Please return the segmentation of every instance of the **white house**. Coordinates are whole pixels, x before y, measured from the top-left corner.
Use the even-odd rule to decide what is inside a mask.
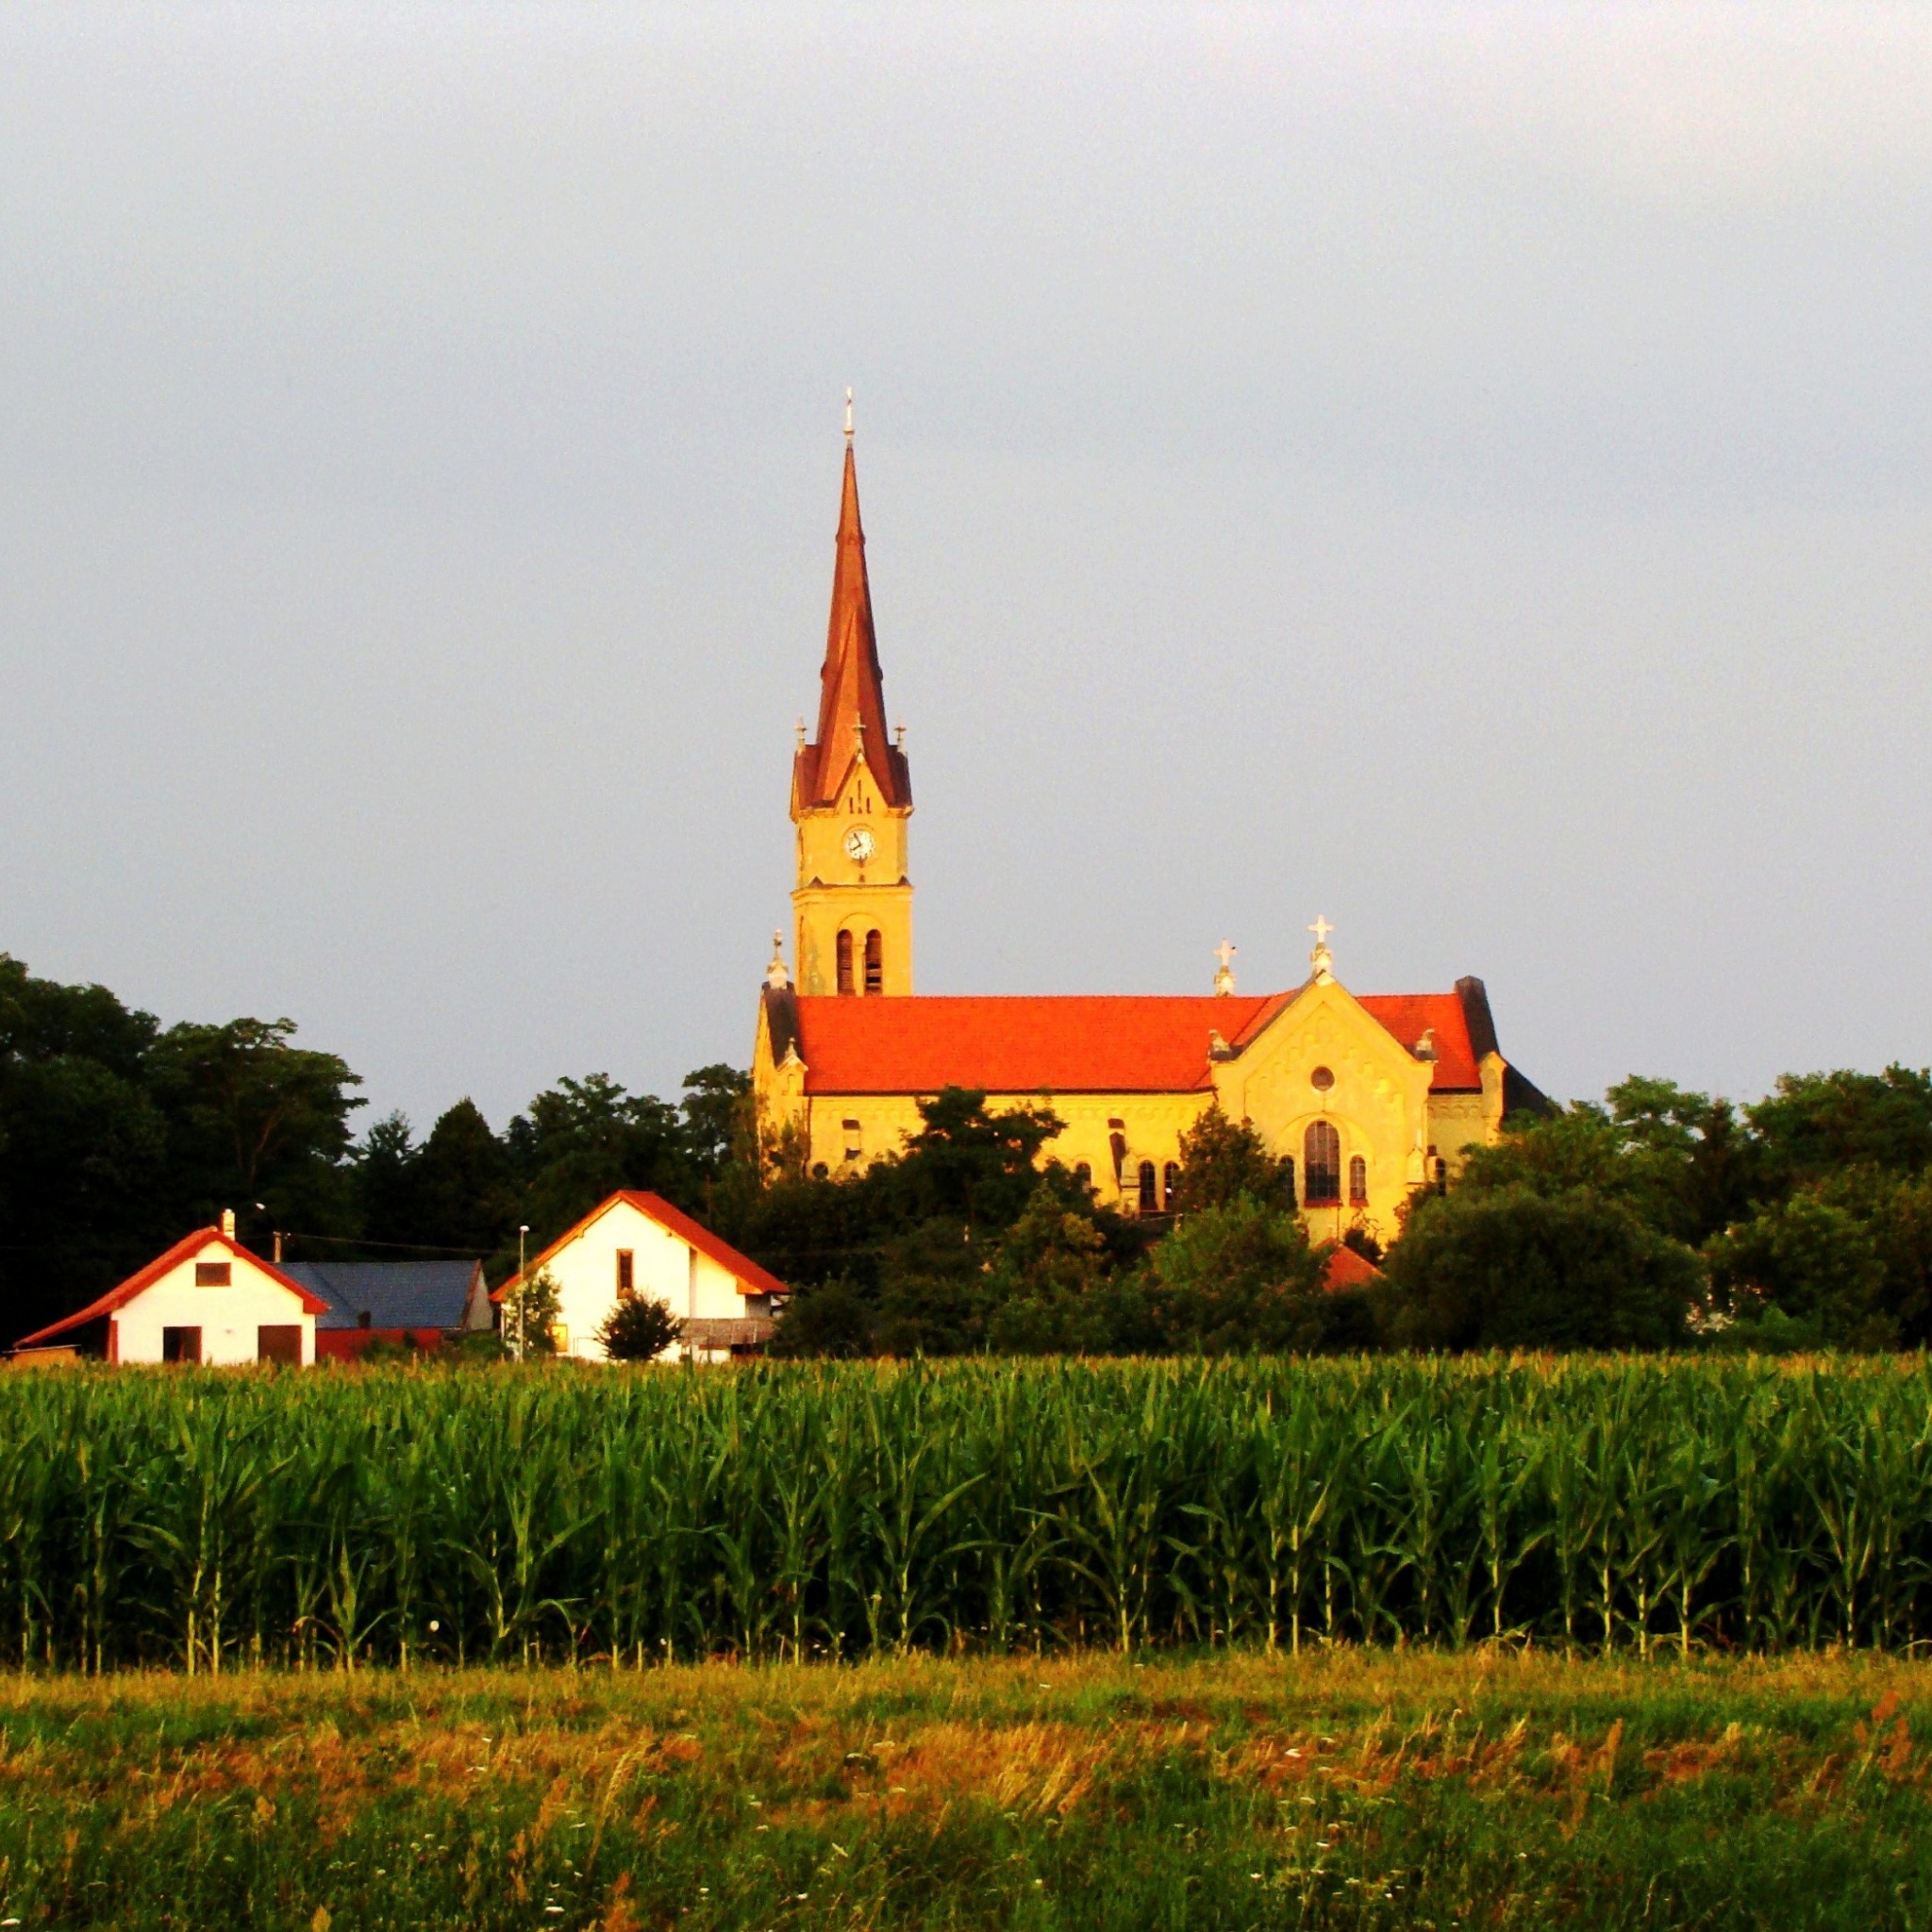
[[[330,1305],[234,1241],[232,1215],[224,1215],[224,1226],[205,1228],[189,1236],[110,1291],[75,1314],[23,1338],[14,1347],[20,1357],[69,1356],[93,1357],[119,1363],[198,1362],[208,1364],[271,1362],[308,1367],[315,1361],[315,1324]]]
[[[593,1361],[607,1358],[595,1333],[623,1297],[653,1296],[685,1324],[682,1341],[671,1354],[718,1360],[760,1345],[772,1333],[774,1299],[787,1293],[782,1282],[659,1196],[639,1190],[615,1193],[525,1264],[530,1279],[547,1272],[558,1288],[559,1307],[555,1335],[558,1353]],[[514,1276],[492,1296],[499,1306],[515,1283]]]

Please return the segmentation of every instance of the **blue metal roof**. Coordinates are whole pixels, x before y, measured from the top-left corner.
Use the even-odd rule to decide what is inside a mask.
[[[331,1313],[316,1317],[318,1329],[370,1327],[377,1329],[455,1329],[460,1326],[478,1261],[457,1259],[395,1262],[284,1262],[282,1272],[329,1303]]]

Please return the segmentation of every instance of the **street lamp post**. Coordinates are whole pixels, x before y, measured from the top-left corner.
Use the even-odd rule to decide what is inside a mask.
[[[516,1233],[516,1359],[524,1361],[524,1324],[529,1291],[529,1283],[524,1279],[524,1241],[529,1233],[527,1226],[521,1226]]]

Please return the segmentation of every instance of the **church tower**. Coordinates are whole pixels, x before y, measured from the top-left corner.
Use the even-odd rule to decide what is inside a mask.
[[[797,881],[793,895],[798,991],[804,994],[901,995],[911,993],[911,890],[908,862],[908,826],[912,806],[908,759],[888,732],[860,522],[848,391],[843,483],[829,625],[815,741],[800,740],[794,758],[791,812],[796,830]]]

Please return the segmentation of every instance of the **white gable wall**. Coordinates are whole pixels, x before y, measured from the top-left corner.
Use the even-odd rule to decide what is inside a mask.
[[[734,1274],[630,1203],[620,1200],[543,1263],[559,1289],[559,1322],[565,1331],[562,1352],[589,1361],[607,1358],[595,1333],[617,1305],[618,1252],[627,1249],[634,1255],[634,1291],[659,1300],[678,1319],[743,1319],[746,1305]]]
[[[213,1240],[156,1280],[108,1317],[117,1324],[118,1360],[124,1363],[158,1363],[163,1360],[163,1330],[171,1326],[200,1328],[202,1362],[220,1364],[253,1362],[258,1359],[258,1328],[263,1325],[299,1325],[302,1332],[302,1363],[314,1364],[314,1320],[294,1292],[218,1241]],[[231,1263],[231,1285],[225,1288],[195,1286],[196,1260]]]

